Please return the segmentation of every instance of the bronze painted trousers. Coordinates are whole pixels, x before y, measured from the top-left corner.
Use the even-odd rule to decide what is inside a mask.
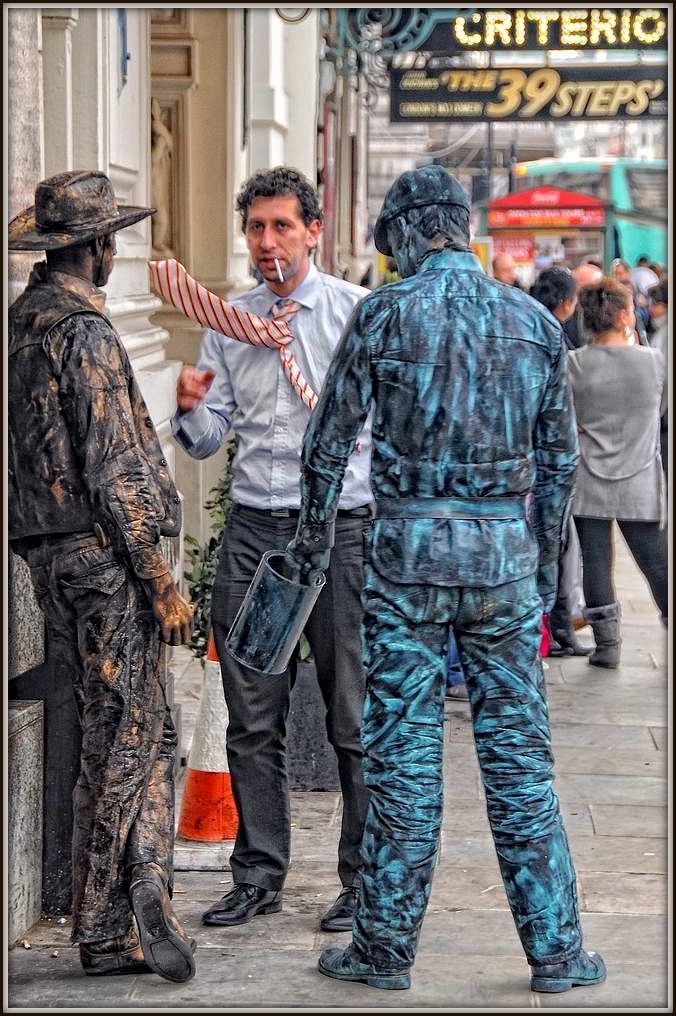
[[[73,941],[88,943],[112,939],[131,931],[132,914],[127,893],[129,867],[139,862],[154,862],[163,869],[171,893],[173,875],[174,801],[174,760],[177,737],[166,701],[161,662],[159,628],[141,584],[111,547],[101,548],[94,536],[49,538],[26,553],[37,598],[45,616],[50,657],[54,660],[57,681],[71,681],[82,728],[81,770],[74,790],[73,869]]]

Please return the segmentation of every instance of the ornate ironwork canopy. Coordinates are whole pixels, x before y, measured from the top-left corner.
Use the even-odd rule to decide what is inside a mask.
[[[451,21],[458,17],[470,17],[475,8],[343,8],[336,11],[336,37],[327,54],[344,61],[359,63],[364,56],[377,56],[386,61],[397,53],[422,49],[436,24]]]

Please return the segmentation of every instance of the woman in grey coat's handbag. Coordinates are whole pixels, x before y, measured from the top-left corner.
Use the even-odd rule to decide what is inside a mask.
[[[580,454],[573,512],[582,551],[585,616],[592,626],[597,649],[588,660],[593,665],[616,669],[620,659],[619,609],[613,579],[612,524],[615,519],[639,569],[646,579],[666,627],[668,614],[667,551],[665,492],[659,440],[660,415],[666,408],[666,363],[660,350],[634,344],[635,316],[633,302],[625,287],[607,277],[579,292],[585,326],[591,339],[589,346],[569,351],[569,370],[579,430]]]

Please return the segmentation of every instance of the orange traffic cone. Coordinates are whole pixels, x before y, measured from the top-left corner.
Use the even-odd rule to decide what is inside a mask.
[[[238,825],[238,817],[233,796],[225,746],[225,736],[228,723],[228,714],[223,692],[220,666],[212,633],[210,633],[200,703],[186,773],[177,836],[187,840],[209,842],[234,839]]]

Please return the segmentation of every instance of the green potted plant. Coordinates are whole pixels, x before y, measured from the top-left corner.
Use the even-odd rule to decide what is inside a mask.
[[[231,465],[237,443],[233,440],[229,446],[226,466],[219,480],[210,490],[210,495],[203,506],[211,519],[210,527],[213,534],[204,545],[192,535],[185,534],[185,555],[187,567],[184,573],[190,599],[194,609],[193,633],[189,647],[196,656],[202,660],[206,657],[208,640],[211,626],[211,597],[214,578],[222,541],[223,533],[232,505],[231,494],[232,477]]]
[[[232,477],[231,465],[237,444],[234,440],[229,445],[226,466],[220,478],[210,490],[210,495],[203,505],[211,520],[210,528],[213,534],[203,545],[195,536],[185,534],[185,556],[188,567],[184,573],[190,600],[194,608],[193,632],[189,647],[196,657],[203,661],[206,656],[211,625],[211,603],[212,589],[222,541],[223,533],[232,505],[231,493]],[[305,636],[301,635],[299,647],[299,658],[303,661],[310,659],[310,647]]]

